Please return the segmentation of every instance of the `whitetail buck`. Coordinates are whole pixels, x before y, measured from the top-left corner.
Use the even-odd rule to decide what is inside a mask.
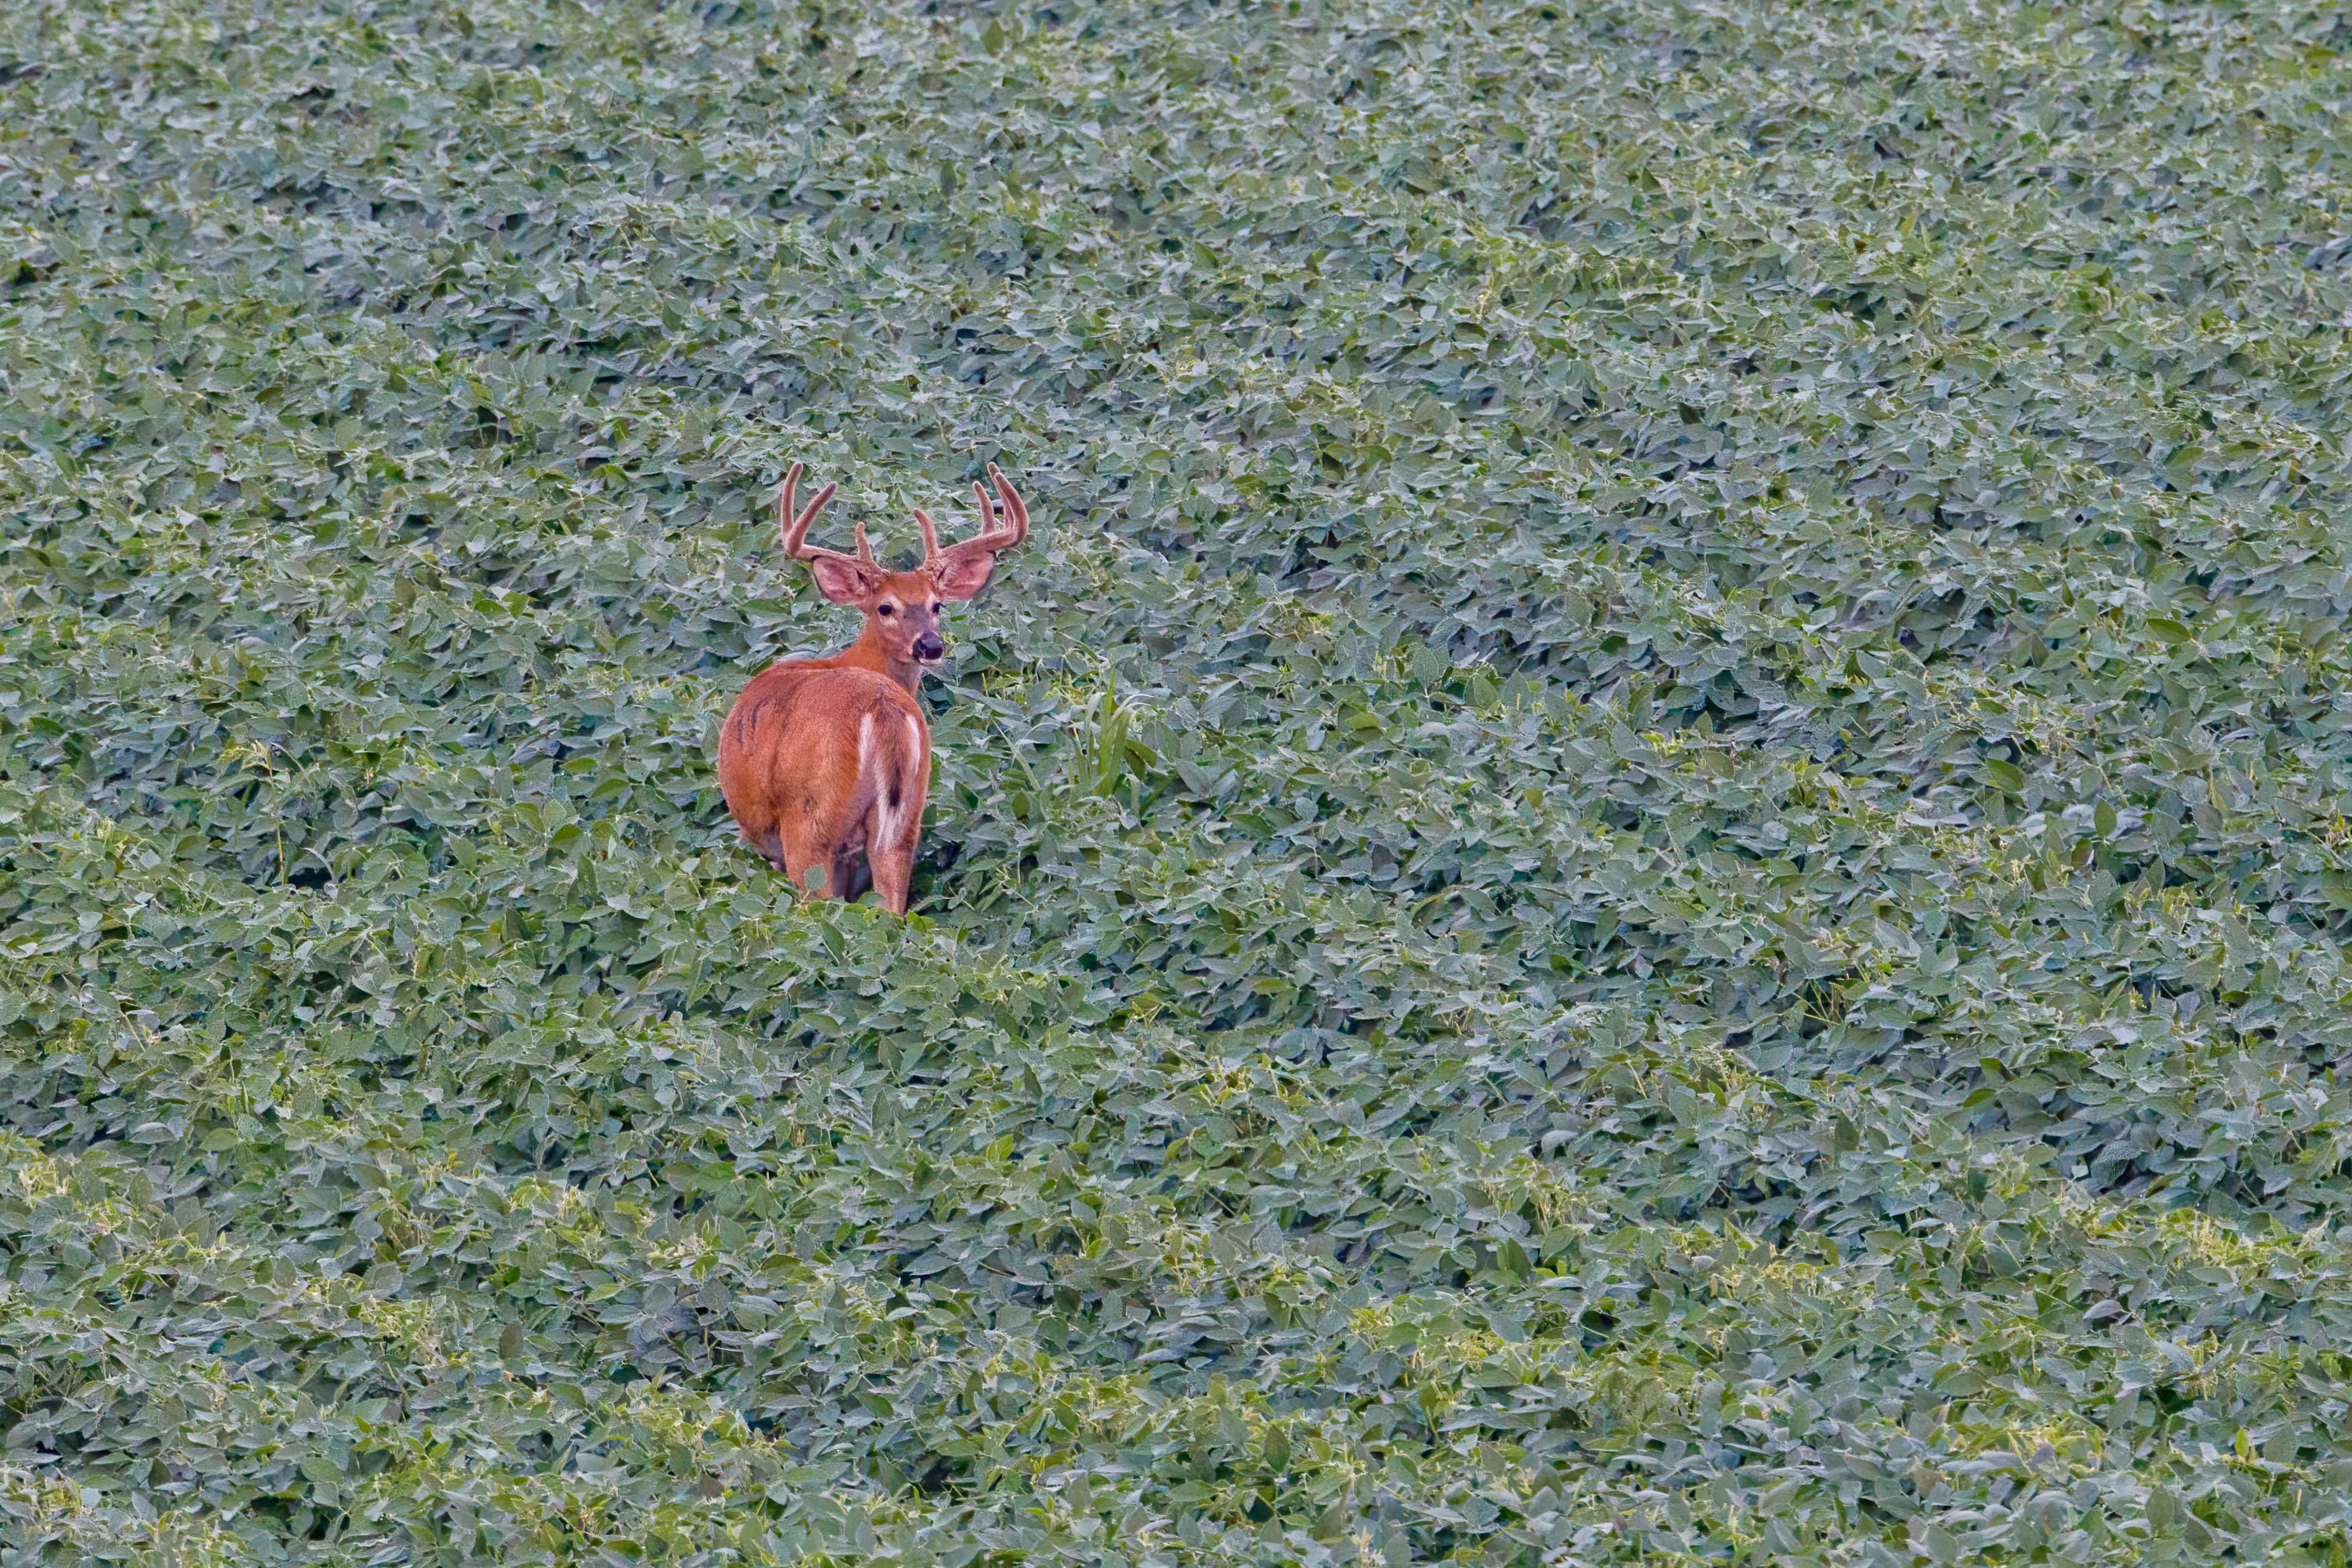
[[[717,763],[722,792],[747,841],[803,892],[854,900],[872,886],[890,911],[904,915],[931,768],[928,727],[916,695],[924,672],[945,655],[938,618],[944,601],[971,600],[990,581],[996,554],[1022,543],[1029,525],[1024,505],[999,469],[988,466],[996,497],[976,482],[982,525],[979,535],[941,550],[929,516],[915,510],[925,545],[924,561],[912,571],[888,572],[875,560],[860,522],[855,558],[806,545],[808,528],[838,487],[829,484],[796,516],[793,509],[801,465],[793,464],[779,488],[779,521],[785,552],[808,562],[819,591],[830,602],[860,607],[866,617],[862,633],[850,647],[828,658],[779,662],[753,679],[738,698],[721,729]],[[822,887],[809,873],[823,871]]]

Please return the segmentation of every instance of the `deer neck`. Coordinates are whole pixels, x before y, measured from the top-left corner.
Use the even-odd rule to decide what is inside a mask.
[[[893,680],[912,695],[919,695],[924,670],[913,662],[894,660],[885,647],[874,622],[869,619],[859,638],[837,657],[841,665],[867,670]]]

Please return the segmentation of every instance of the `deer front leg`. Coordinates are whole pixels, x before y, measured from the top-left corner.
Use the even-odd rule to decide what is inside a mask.
[[[869,854],[859,848],[836,851],[831,862],[829,875],[829,889],[845,902],[854,903],[874,885]]]

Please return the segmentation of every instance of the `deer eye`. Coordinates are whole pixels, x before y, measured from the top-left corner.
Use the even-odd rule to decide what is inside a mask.
[[[937,615],[941,606],[938,601],[934,601],[930,606],[930,612]]]
[[[877,607],[877,613],[883,616],[890,616],[895,612],[893,605],[886,603]]]

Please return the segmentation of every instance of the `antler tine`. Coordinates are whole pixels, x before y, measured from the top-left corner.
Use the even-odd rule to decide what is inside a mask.
[[[1024,539],[1029,523],[1024,505],[995,464],[988,465],[987,476],[995,485],[997,496],[992,500],[983,483],[975,482],[974,488],[982,521],[982,532],[948,549],[943,554],[949,556],[985,553],[992,555],[1017,546]]]
[[[988,474],[995,487],[1005,518],[1010,538],[997,549],[1007,549],[1016,546],[1025,538],[1029,525],[1029,519],[1024,503],[998,466],[992,463],[988,465]]]
[[[822,556],[848,559],[838,553],[805,544],[805,537],[812,524],[837,489],[837,484],[827,484],[796,516],[792,509],[802,465],[796,462],[790,467],[780,487],[778,504],[782,549],[794,559],[813,559]],[[866,546],[862,523],[858,525],[859,559],[870,564],[873,559]]]
[[[927,567],[940,559],[941,555],[933,521],[922,508],[915,508],[912,513],[919,527],[924,543],[924,563]]]

